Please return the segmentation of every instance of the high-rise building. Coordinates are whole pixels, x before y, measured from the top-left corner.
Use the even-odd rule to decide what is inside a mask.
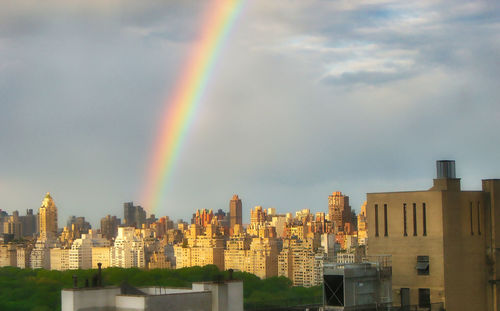
[[[278,276],[284,276],[290,278],[294,286],[306,286],[304,287],[319,285],[321,278],[314,274],[321,269],[316,266],[318,265],[322,265],[322,260],[318,260],[318,258],[323,258],[322,255],[315,252],[314,243],[314,239],[301,239],[293,238],[283,240],[283,248],[278,257]]]
[[[196,224],[205,227],[212,223],[212,219],[214,218],[214,215],[212,210],[203,209],[201,210],[197,210],[195,214],[193,214],[193,218],[191,221],[192,224]]]
[[[352,216],[351,212],[351,208],[349,204],[349,197],[342,194],[342,192],[333,192],[328,199],[328,214],[329,220],[334,222],[335,227],[336,231],[344,231],[345,224],[351,222],[351,218]]]
[[[110,253],[111,255],[111,266],[126,268],[134,267],[145,268],[145,261],[144,240],[141,238],[135,235],[135,231],[134,227],[120,227],[118,230],[118,234],[115,240],[114,245],[111,249]]]
[[[73,241],[71,248],[69,251],[69,269],[88,269],[92,268],[92,238],[87,234],[82,234],[82,237],[77,239]]]
[[[146,223],[146,213],[142,207],[140,206],[135,206],[134,207],[133,202],[128,202],[124,203],[124,224],[127,226],[131,227],[142,228],[142,225]]]
[[[437,161],[437,177],[429,190],[404,192],[368,193],[366,206],[368,235],[367,251],[369,256],[384,254],[392,255],[392,289],[394,305],[418,305],[423,308],[429,308],[432,303],[442,303],[445,310],[467,310],[471,305],[474,310],[498,310],[497,302],[500,294],[498,271],[500,271],[500,261],[498,255],[500,232],[496,227],[500,225],[500,179],[482,180],[482,191],[461,191],[460,179],[455,176],[455,161]]]
[[[33,213],[33,209],[28,209],[26,210],[26,214],[25,216],[21,216],[19,217],[22,224],[23,230],[23,236],[27,237],[31,237],[35,236],[38,232],[37,231],[37,219],[35,215]]]
[[[82,234],[86,234],[91,230],[91,226],[90,223],[85,220],[85,217],[82,217],[70,216],[67,222],[67,226],[73,233],[74,238],[76,239],[81,238]]]
[[[229,213],[230,215],[230,228],[231,234],[234,229],[235,224],[236,225],[242,225],[242,202],[240,198],[235,194],[230,201],[229,207],[230,211]]]
[[[23,237],[23,225],[21,221],[20,220],[19,213],[18,211],[14,211],[12,215],[8,217],[8,219],[4,224],[3,232],[6,234],[12,234],[15,239],[19,239]]]
[[[108,216],[102,218],[100,224],[100,228],[102,236],[107,239],[110,240],[116,237],[119,225],[121,224],[121,220],[115,216],[106,215]]]
[[[42,204],[39,210],[39,219],[40,237],[43,239],[54,239],[57,235],[58,228],[57,213],[57,209],[55,204],[48,191],[42,202]]]
[[[176,267],[178,268],[194,266],[203,266],[211,264],[216,265],[220,270],[224,270],[224,241],[223,237],[210,235],[201,235],[201,226],[194,224],[190,226],[190,232],[187,239],[187,243],[183,244],[178,244],[174,246],[174,249],[176,261]]]

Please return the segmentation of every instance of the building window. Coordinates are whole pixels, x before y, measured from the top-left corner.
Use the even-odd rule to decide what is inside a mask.
[[[478,229],[478,235],[481,235],[481,231],[480,227],[481,229],[480,214],[480,203],[478,200],[477,205],[477,218],[478,226],[477,231]]]
[[[426,236],[427,235],[426,218],[426,203],[422,203],[422,209],[423,225],[423,236]]]
[[[416,236],[417,236],[417,216],[416,203],[413,203],[413,235]]]
[[[419,293],[418,291],[419,299],[419,307],[427,308],[431,307],[430,298],[430,289],[428,288],[419,288]]]
[[[378,223],[378,204],[375,204],[375,236],[377,237],[379,236]]]
[[[473,204],[474,203],[470,202],[470,230],[471,235],[474,235],[473,226]]]
[[[405,202],[403,205],[403,218],[404,232],[404,236],[407,236],[407,207]]]
[[[429,256],[417,256],[417,263],[416,268],[418,276],[419,275],[429,275],[430,268],[429,263]]]
[[[384,204],[384,236],[388,236],[388,229],[387,212],[387,204]]]

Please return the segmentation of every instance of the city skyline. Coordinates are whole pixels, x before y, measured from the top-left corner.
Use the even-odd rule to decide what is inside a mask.
[[[486,1],[421,1],[415,4],[386,1],[324,3],[320,1],[275,3],[257,1],[245,4],[225,44],[175,166],[165,205],[154,214],[187,220],[196,209],[228,210],[228,200],[237,193],[243,204],[243,222],[248,222],[249,212],[254,206],[275,207],[279,213],[309,208],[313,212],[328,210],[328,195],[337,190],[349,196],[351,207],[358,212],[368,192],[431,188],[428,177],[435,175],[431,164],[440,159],[454,159],[464,189],[481,189],[480,179],[499,176],[497,122],[500,117],[497,56],[500,51],[499,4]],[[172,91],[188,52],[198,36],[201,17],[211,6],[194,1],[137,3],[127,1],[116,3],[50,1],[43,4],[4,4],[0,16],[0,196],[8,213],[38,208],[45,192],[51,192],[58,207],[60,224],[71,215],[84,216],[95,226],[107,214],[121,216],[124,201],[142,205],[140,195],[165,99]]]

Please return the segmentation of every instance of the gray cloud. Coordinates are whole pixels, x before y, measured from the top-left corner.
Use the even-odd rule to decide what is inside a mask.
[[[478,188],[482,177],[499,177],[497,131],[500,117],[498,63],[500,48],[499,4],[492,1],[421,1],[414,3],[395,1],[311,1],[277,2],[257,1],[248,2],[223,48],[184,144],[162,207],[156,214],[187,218],[198,208],[226,208],[232,193],[238,193],[243,198],[246,211],[254,205],[274,206],[282,212],[308,207],[315,211],[326,211],[328,193],[339,189],[351,196],[353,208],[358,208],[367,192],[426,188],[430,186],[436,159],[452,157],[457,160],[458,172],[467,188]],[[7,211],[38,207],[44,192],[52,191],[59,207],[61,224],[71,214],[84,215],[95,223],[107,213],[122,215],[121,202],[139,199],[160,115],[182,69],[190,47],[199,34],[200,18],[208,6],[193,0],[184,2],[88,1],[67,2],[63,1],[3,3],[0,17],[0,193]]]

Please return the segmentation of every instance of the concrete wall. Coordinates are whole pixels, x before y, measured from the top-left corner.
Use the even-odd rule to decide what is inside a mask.
[[[243,311],[243,282],[241,281],[229,281],[227,282],[228,286],[228,311]]]
[[[147,296],[146,296],[119,295],[115,297],[116,311],[143,311],[147,310],[146,305]]]
[[[61,299],[62,311],[108,311],[115,310],[115,296],[121,293],[119,288],[86,288],[84,289],[63,289],[61,292]]]
[[[392,277],[393,299],[394,305],[401,304],[400,288],[410,288],[410,304],[418,304],[418,288],[430,288],[431,302],[444,302],[444,249],[443,238],[443,207],[441,191],[416,191],[414,192],[403,192],[367,194],[367,216],[368,240],[367,255],[378,255],[387,254],[392,255]],[[419,275],[416,270],[417,256],[429,256],[429,275]],[[423,235],[423,203],[426,203],[426,236]],[[414,235],[413,218],[413,203],[416,203],[416,218],[417,228],[416,235]],[[384,204],[387,204],[387,211],[388,233],[385,237]],[[378,204],[378,236],[376,236],[375,219],[375,204]],[[404,235],[404,217],[403,204],[406,204],[406,210],[407,236]]]
[[[443,193],[444,251],[445,304],[446,310],[469,310],[469,306],[474,306],[474,310],[487,310],[487,301],[486,296],[488,284],[487,279],[486,256],[486,245],[484,225],[484,211],[480,211],[481,218],[479,223],[482,229],[478,231],[477,205],[478,201],[481,210],[484,206],[484,196],[482,192],[452,192],[448,191]],[[470,205],[472,201],[472,218],[471,220]]]
[[[485,220],[487,253],[486,251],[487,256],[486,260],[489,280],[497,280],[499,279],[498,273],[500,272],[500,260],[497,258],[500,239],[500,180],[498,179],[482,180],[482,187],[485,194],[486,203],[485,206]],[[498,311],[500,310],[500,305],[498,299],[500,295],[500,288],[496,281],[494,281],[489,283],[487,291],[488,306],[489,306],[491,310]]]
[[[212,306],[211,310],[216,311],[243,311],[243,281],[232,280],[234,281],[227,281],[223,283],[192,283],[193,290],[200,291],[211,291],[212,299]]]
[[[211,306],[212,294],[209,292],[194,292],[192,293],[181,293],[165,295],[146,296],[146,308],[143,310],[150,311],[174,310],[183,311],[212,311]],[[128,310],[123,309],[123,311],[132,311],[132,309]]]

